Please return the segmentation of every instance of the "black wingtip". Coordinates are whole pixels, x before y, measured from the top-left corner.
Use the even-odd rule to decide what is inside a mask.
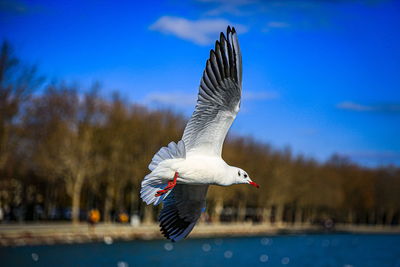
[[[210,58],[214,55],[215,57],[215,52],[212,48],[210,51],[210,57],[208,58]]]
[[[220,43],[223,43],[224,41],[228,41],[227,40],[223,32],[221,32],[220,35]]]
[[[173,208],[167,212],[166,216],[162,217],[162,213],[160,214],[159,219],[160,223],[159,225],[161,234],[166,238],[172,241],[172,242],[176,242],[177,240],[176,239],[180,240],[180,238],[184,238],[190,233],[188,233],[184,236],[180,236],[190,225],[191,223],[180,217],[179,216],[178,210],[175,208]]]
[[[236,33],[236,31],[235,27],[232,26],[232,27],[228,25],[227,30],[227,36],[229,36],[229,34],[233,34],[232,35]]]

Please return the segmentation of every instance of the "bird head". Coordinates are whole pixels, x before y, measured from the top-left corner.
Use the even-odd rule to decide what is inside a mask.
[[[251,179],[247,173],[243,170],[239,168],[238,167],[235,174],[234,174],[236,177],[236,183],[239,184],[249,184],[255,187],[259,188],[259,185],[251,180]]]

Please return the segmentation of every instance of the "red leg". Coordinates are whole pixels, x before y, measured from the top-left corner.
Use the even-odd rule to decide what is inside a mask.
[[[169,181],[167,186],[164,189],[157,191],[158,192],[154,195],[157,197],[162,195],[166,193],[170,190],[174,188],[177,182],[178,174],[179,176],[178,172],[175,172],[174,178],[173,181]]]

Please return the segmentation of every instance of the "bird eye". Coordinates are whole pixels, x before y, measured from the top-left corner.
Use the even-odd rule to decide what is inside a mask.
[[[238,176],[240,176],[241,175],[239,170],[238,172]]]
[[[248,175],[246,174],[244,174],[244,176],[246,179]]]

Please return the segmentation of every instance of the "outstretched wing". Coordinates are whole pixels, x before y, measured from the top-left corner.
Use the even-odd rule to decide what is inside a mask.
[[[205,207],[205,200],[208,188],[208,185],[199,185],[177,184],[173,190],[163,202],[163,207],[159,215],[160,229],[163,235],[167,238],[173,241],[178,241],[186,237],[192,230]]]
[[[206,67],[204,71],[199,90],[197,104],[194,112],[185,129],[182,139],[184,141],[187,155],[191,153],[220,156],[222,151],[222,146],[227,133],[239,110],[241,97],[242,71],[242,60],[237,35],[235,28],[228,27],[226,37],[222,32],[220,35],[220,41],[216,41],[215,50],[210,50],[210,56],[206,63]]]

